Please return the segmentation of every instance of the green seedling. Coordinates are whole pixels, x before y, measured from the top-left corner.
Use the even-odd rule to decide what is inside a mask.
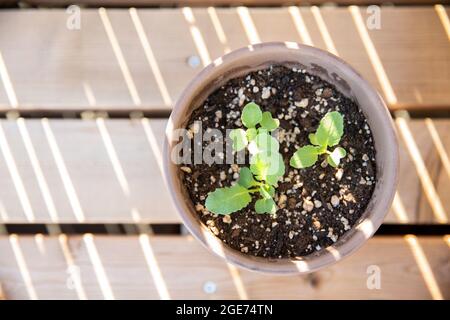
[[[232,146],[235,151],[240,151],[246,148],[250,154],[250,167],[241,167],[239,174],[239,178],[236,184],[230,187],[219,188],[208,194],[206,201],[206,208],[210,211],[217,214],[229,214],[240,210],[247,206],[252,200],[252,194],[258,194],[259,198],[255,203],[255,211],[258,213],[267,213],[274,214],[277,209],[274,199],[273,199],[279,178],[285,174],[285,168],[283,159],[279,151],[279,143],[270,133],[279,127],[279,120],[273,118],[270,112],[262,112],[259,106],[253,102],[247,104],[242,111],[241,120],[246,129],[239,128],[231,131],[229,135],[232,141]]]
[[[329,151],[328,148],[338,145],[343,134],[343,117],[337,110],[326,114],[321,120],[318,128],[316,132],[309,135],[309,140],[311,144],[299,148],[290,159],[290,164],[292,167],[300,169],[310,167],[316,163],[320,155],[326,154],[326,159],[329,165],[336,168],[339,164],[341,159],[346,156],[346,151],[344,148],[337,146],[333,151]]]

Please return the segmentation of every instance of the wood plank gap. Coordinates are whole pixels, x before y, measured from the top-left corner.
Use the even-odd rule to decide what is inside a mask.
[[[137,118],[146,117],[144,118],[164,119],[169,117],[171,113],[171,109],[163,109],[159,110],[151,109],[151,110],[143,108],[139,109],[128,108],[109,110],[97,109],[99,110],[82,108],[76,109],[56,109],[52,110],[40,109],[28,110],[19,108],[19,109],[0,110],[0,119],[6,119],[10,118],[15,119],[19,117],[27,119],[39,119],[43,118],[56,119],[82,119],[84,114],[88,114],[92,117],[105,117],[115,119],[128,119],[132,117]]]
[[[0,228],[4,229],[4,234],[33,235],[41,234],[44,235],[56,235],[60,234],[75,235],[89,234],[106,235],[138,235],[142,233],[144,229],[152,230],[152,234],[159,235],[181,235],[181,224],[173,223],[158,224],[130,223],[68,223],[58,224],[28,223],[24,224],[16,223],[8,223],[6,224],[0,224]]]
[[[24,0],[22,2],[31,6],[43,6],[46,8],[64,8],[72,4],[76,4],[86,8],[93,8],[104,7],[109,9],[134,7],[138,9],[143,8],[147,9],[154,8],[177,8],[187,6],[199,8],[211,6],[226,8],[240,6],[246,6],[252,8],[258,7],[275,8],[293,5],[302,6],[316,5],[338,7],[353,5],[358,5],[363,6],[370,5],[421,6],[425,6],[437,3],[431,0],[394,0],[387,2],[384,0],[338,0],[334,1],[322,0],[311,0],[307,1],[301,0],[215,0],[212,1],[208,0],[135,0],[76,0],[72,1],[66,0]],[[11,1],[7,3],[11,8],[15,5],[15,1]]]
[[[32,235],[40,234],[49,235],[65,234],[70,235],[94,234],[101,235],[139,235],[143,229],[150,227],[155,235],[180,235],[189,233],[183,232],[182,224],[173,223],[161,224],[143,224],[121,223],[90,223],[50,224],[41,224],[37,223],[29,224],[8,224],[0,224],[5,230],[5,234]],[[420,236],[442,236],[450,233],[450,224],[402,224],[388,223],[381,226],[377,231],[375,236],[398,236],[412,234]],[[51,232],[58,229],[59,233]]]
[[[39,119],[43,118],[56,119],[81,119],[85,113],[87,113],[100,116],[107,115],[107,118],[118,119],[128,119],[131,117],[139,118],[141,117],[159,119],[164,119],[169,117],[172,111],[171,109],[152,109],[143,107],[137,108],[132,108],[124,107],[121,109],[93,109],[81,108],[71,109],[61,107],[61,109],[51,109],[53,110],[38,108],[32,110],[17,108],[19,109],[6,109],[0,110],[0,119],[13,118],[21,117],[27,119]],[[439,107],[427,106],[420,108],[412,106],[410,109],[408,106],[401,108],[390,108],[390,112],[393,117],[395,117],[395,113],[404,111],[408,112],[411,119],[436,118],[441,119],[446,118],[450,118],[450,105],[449,105]]]

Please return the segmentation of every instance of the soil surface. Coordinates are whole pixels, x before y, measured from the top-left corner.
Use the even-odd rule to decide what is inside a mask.
[[[271,258],[290,258],[307,255],[332,245],[358,221],[370,201],[376,181],[375,151],[371,131],[363,114],[357,104],[340,93],[333,85],[301,69],[272,65],[266,69],[233,79],[212,93],[202,105],[192,113],[187,126],[190,131],[187,138],[193,141],[192,134],[199,128],[194,125],[194,121],[202,121],[202,134],[209,132],[208,128],[220,129],[225,137],[225,130],[243,127],[240,120],[242,108],[249,102],[254,102],[280,120],[279,136],[280,150],[286,164],[286,173],[280,180],[275,196],[278,209],[275,215],[254,213],[254,200],[245,208],[229,215],[216,215],[209,212],[204,207],[207,194],[218,188],[232,185],[237,181],[240,167],[249,164],[231,164],[184,164],[180,166],[180,173],[200,219],[214,234],[231,247],[246,254]],[[328,166],[322,155],[314,166],[304,169],[295,169],[289,165],[289,159],[298,148],[309,144],[308,134],[316,131],[321,118],[329,111],[339,111],[344,117],[344,134],[339,144],[348,151],[338,168]],[[209,144],[203,141],[203,149]]]

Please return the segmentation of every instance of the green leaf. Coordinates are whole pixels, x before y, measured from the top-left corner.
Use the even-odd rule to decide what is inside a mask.
[[[267,184],[265,184],[260,186],[260,195],[264,198],[268,199],[273,197],[275,192],[274,188],[271,186]]]
[[[273,199],[271,198],[266,199],[264,198],[265,199],[260,199],[256,201],[255,205],[255,209],[256,213],[262,214],[263,213],[268,213],[272,214],[276,213],[276,205]]]
[[[253,155],[250,160],[250,169],[253,174],[260,180],[265,180],[269,167],[270,167],[270,163],[267,158],[261,153],[256,153],[258,154]]]
[[[273,198],[275,194],[275,190],[274,187],[269,184],[263,184],[261,185],[260,186],[260,194],[263,198],[268,199],[269,199]]]
[[[249,188],[253,186],[257,185],[257,183],[253,176],[252,172],[251,171],[248,167],[242,167],[240,170],[238,184],[246,188]]]
[[[265,185],[265,188],[271,197],[274,197],[275,193],[275,188],[271,185]]]
[[[281,176],[277,175],[267,175],[265,181],[268,181],[266,182],[273,186],[277,186],[279,180]]]
[[[270,170],[269,175],[275,175],[279,177],[283,176],[285,172],[285,165],[282,157],[281,154],[278,154],[278,158],[277,162],[275,162],[274,166],[270,167],[274,170]]]
[[[319,145],[315,134],[314,133],[310,133],[308,136],[310,143],[314,145]]]
[[[346,151],[344,148],[340,147],[336,147],[333,152],[329,154],[327,158],[327,162],[333,167],[337,167],[339,165],[340,161],[340,159],[344,158],[346,155]]]
[[[265,152],[269,154],[273,154],[278,153],[279,147],[279,143],[276,138],[273,137],[267,133],[267,130],[263,129],[262,131],[261,128],[258,130],[258,134],[255,139],[250,142],[248,146],[248,151],[249,149],[250,154],[254,155],[258,153]]]
[[[248,143],[247,137],[246,136],[246,132],[242,129],[232,129],[229,135],[232,140],[232,146],[235,151],[240,151],[246,147]]]
[[[269,112],[264,112],[262,115],[262,119],[260,125],[261,123],[262,128],[267,129],[265,130],[272,131],[279,127],[279,120],[273,118],[271,113]]]
[[[285,170],[285,166],[282,157],[279,153],[273,154],[269,154],[265,152],[262,152],[255,155],[250,159],[250,164],[251,162],[250,168],[254,175],[260,180],[266,180],[268,176],[272,176],[273,175],[278,177],[284,175]]]
[[[251,201],[251,197],[249,191],[241,185],[237,184],[231,187],[219,188],[214,191],[209,193],[205,203],[207,209],[212,212],[218,214],[229,214],[237,211],[247,206]]]
[[[258,134],[264,134],[268,135],[270,134],[268,130],[262,127],[261,127],[257,130],[258,132]]]
[[[256,137],[258,133],[257,129],[255,128],[250,128],[246,130],[246,134],[248,141],[253,141]]]
[[[259,106],[253,102],[249,102],[243,109],[241,117],[242,122],[246,128],[254,128],[257,124],[261,122],[262,118],[262,112]]]
[[[290,160],[290,164],[292,167],[299,168],[304,168],[312,166],[318,159],[318,148],[314,146],[308,145],[298,149],[291,158]]]
[[[338,159],[337,163],[335,162],[334,161],[330,156],[329,154],[326,158],[328,164],[333,167],[336,168],[339,164],[340,161]]]
[[[263,132],[260,132],[256,137],[255,141],[258,148],[258,152],[266,152],[270,154],[273,154],[278,153],[279,147],[279,142],[275,138],[268,134]]]
[[[334,111],[326,114],[321,120],[318,128],[315,135],[318,145],[323,146],[328,146],[332,147],[338,144],[343,134],[343,117],[338,111]]]

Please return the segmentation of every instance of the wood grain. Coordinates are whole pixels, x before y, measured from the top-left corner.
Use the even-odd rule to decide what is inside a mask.
[[[192,11],[194,20],[191,24],[186,18],[191,14],[190,9],[137,9],[137,16],[144,31],[140,39],[131,13],[124,9],[108,9],[102,19],[97,9],[82,9],[81,30],[69,30],[66,26],[68,15],[64,10],[12,10],[0,12],[0,50],[17,102],[16,108],[29,110],[38,109],[50,110],[121,109],[169,110],[181,91],[202,66],[192,68],[187,63],[188,57],[200,54],[191,33],[192,27],[201,34],[207,51],[203,55],[213,59],[223,54],[228,49],[235,49],[249,44],[249,38],[242,17],[246,15],[246,9],[226,8],[207,9],[195,7]],[[437,13],[433,7],[383,7],[381,13],[381,30],[368,30],[369,37],[378,56],[384,73],[389,80],[395,99],[389,99],[391,109],[446,108],[450,105],[450,55],[450,43]],[[386,94],[385,89],[379,82],[380,74],[376,72],[351,11],[346,7],[318,9],[338,54],[363,74],[380,92]],[[248,13],[257,33],[256,39],[260,41],[289,41],[304,42],[297,29],[288,7],[280,8],[249,8]],[[309,7],[302,7],[299,11],[314,45],[324,49],[329,48],[318,24],[317,15]],[[147,40],[170,97],[170,102],[164,100],[154,74],[141,43],[142,38]],[[16,105],[4,86],[0,86],[0,110],[8,110]],[[123,59],[121,67],[106,31],[104,16],[109,22]],[[220,38],[216,30],[218,24],[225,35]],[[360,8],[361,19],[367,19],[365,9]],[[128,70],[129,78],[124,77],[123,70]]]
[[[417,4],[434,4],[436,1],[428,0],[395,0],[391,1],[381,0],[337,0],[333,1],[321,0],[310,0],[306,1],[302,0],[74,0],[70,1],[66,0],[25,0],[24,2],[33,5],[40,5],[58,7],[65,6],[73,4],[77,4],[96,7],[97,6],[121,6],[125,7],[134,6],[140,7],[151,6],[209,6],[238,6],[242,5],[251,6],[271,6],[294,5],[316,5],[333,3],[339,5],[368,5],[388,3],[412,5]],[[11,0],[7,2],[12,3],[16,1]]]
[[[9,299],[28,299],[31,291],[38,299],[77,299],[81,297],[92,299],[102,299],[106,297],[117,299],[158,299],[162,296],[174,299],[237,299],[245,297],[252,299],[430,299],[432,295],[425,279],[433,278],[442,297],[448,299],[450,295],[450,250],[442,237],[421,237],[416,239],[419,247],[431,272],[423,273],[424,265],[418,265],[411,246],[403,237],[375,237],[354,255],[333,266],[309,276],[276,277],[238,270],[239,279],[233,279],[229,269],[224,262],[207,251],[190,237],[143,237],[140,241],[137,236],[120,237],[87,235],[65,238],[35,236],[0,237],[0,280],[4,285],[5,293]],[[369,266],[377,266],[381,272],[381,288],[369,290],[366,286]],[[202,287],[208,282],[216,284],[216,292],[206,294]],[[241,280],[244,289],[238,290],[235,284]],[[143,248],[147,248],[146,253],[152,252],[153,256],[145,255]],[[72,285],[79,278],[79,286]],[[148,261],[154,261],[150,269]]]
[[[115,120],[107,121],[103,136],[96,121],[65,120],[49,120],[48,127],[53,135],[65,170],[61,169],[47,135],[42,120],[26,120],[25,124],[34,148],[39,165],[49,190],[49,197],[53,203],[58,221],[63,222],[97,222],[102,223],[122,221],[135,222],[173,223],[179,221],[165,187],[158,161],[160,154],[165,121],[152,119],[146,126],[157,133],[155,137],[157,150],[153,149],[147,138],[144,125],[141,121]],[[49,222],[53,221],[49,211],[49,206],[44,197],[45,191],[40,186],[33,163],[25,146],[22,134],[17,123],[12,121],[2,121],[0,124],[8,143],[19,173],[18,177],[13,176],[4,156],[0,162],[0,190],[3,215],[3,221],[28,221],[23,208],[23,201],[18,195],[14,178],[22,181],[26,191],[21,197],[27,197],[31,205],[36,222]],[[76,214],[81,210],[85,220],[79,221]],[[73,201],[79,202],[81,209],[72,205]]]
[[[45,120],[27,119],[22,127],[17,121],[0,120],[0,139],[2,134],[8,145],[8,150],[3,145],[0,166],[0,222],[23,223],[28,221],[23,201],[29,200],[35,222],[47,223],[56,222],[124,223],[128,222],[171,223],[180,222],[164,184],[159,162],[161,156],[162,142],[166,120],[162,119],[139,120],[111,119],[105,121],[48,119],[47,132],[44,128]],[[424,189],[409,151],[409,146],[400,138],[400,178],[398,191],[400,206],[394,206],[385,220],[389,223],[439,223],[424,194]],[[412,120],[408,124],[427,169],[433,177],[433,184],[448,218],[450,213],[450,200],[448,196],[449,174],[444,170],[435,171],[442,163],[424,120]],[[442,142],[446,154],[450,154],[450,120],[434,119],[433,123]],[[24,127],[29,136],[37,161],[31,161],[30,150],[25,143]],[[6,162],[5,154],[9,150],[13,164]],[[21,180],[25,193],[16,187]],[[53,135],[56,146],[52,146],[49,131]],[[80,211],[85,220],[78,220]],[[42,180],[47,185],[48,193],[43,186]],[[42,179],[37,178],[40,171]],[[65,170],[62,169],[61,158]]]
[[[438,152],[437,144],[441,143],[446,150],[450,150],[450,127],[443,126],[430,119],[428,124],[424,121],[416,124],[414,128],[416,142],[420,139],[423,141],[417,143],[424,147],[420,150],[428,172],[435,188],[435,193],[438,199],[445,199],[448,195],[450,188],[450,173],[449,168],[445,166],[444,162],[448,161],[449,151],[446,152],[447,161],[443,155]],[[417,200],[417,211],[418,221],[429,221],[436,218],[435,212],[431,203],[436,201],[428,199],[424,193],[419,193]],[[449,216],[450,208],[449,203],[445,201],[442,201],[443,207],[447,214],[447,219]],[[437,141],[433,136],[432,132],[433,127],[438,136]]]
[[[5,300],[6,298],[4,294],[1,282],[0,283],[0,300]]]
[[[411,222],[419,222],[423,223],[436,222],[440,221],[434,205],[436,201],[440,201],[448,221],[450,217],[450,203],[447,199],[448,195],[450,176],[443,166],[446,161],[445,159],[450,153],[450,140],[449,136],[450,128],[450,123],[442,119],[428,119],[428,120],[414,120],[408,122],[408,128],[419,151],[419,156],[422,160],[426,169],[424,173],[419,173],[417,164],[411,155],[411,145],[402,137],[404,137],[399,126],[397,126],[400,145],[400,176],[398,190],[398,198],[405,211],[407,220]],[[428,188],[420,177],[426,174],[430,176],[435,192],[434,191],[435,199],[427,198],[425,190]],[[438,139],[443,146],[445,156],[440,155],[437,147],[430,130],[430,126],[425,123],[428,121],[435,128]],[[402,214],[395,205],[393,207],[390,214],[398,219]]]

